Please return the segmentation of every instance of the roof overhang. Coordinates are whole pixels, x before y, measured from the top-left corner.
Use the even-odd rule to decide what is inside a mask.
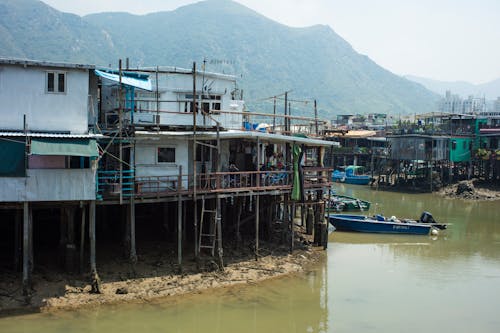
[[[44,133],[30,132],[26,133],[22,132],[13,132],[5,131],[0,133],[0,137],[20,137],[43,138],[55,138],[78,139],[98,139],[106,137],[101,134],[91,134],[93,133],[85,134],[80,134],[58,133]]]
[[[63,62],[57,62],[41,61],[24,59],[8,58],[0,58],[0,65],[14,65],[26,67],[43,67],[62,68],[69,69],[88,70],[96,68],[94,65],[82,64],[67,63]]]
[[[258,139],[272,143],[280,143],[303,144],[307,146],[323,146],[327,147],[332,146],[339,146],[338,142],[327,141],[323,140],[274,134],[256,131],[244,131],[233,130],[229,131],[223,131],[219,133],[221,139],[229,140],[233,139],[254,140]],[[162,131],[158,132],[140,131],[136,131],[136,138],[148,138],[160,136],[163,137],[180,138],[184,137],[191,138],[195,133],[191,131]],[[216,132],[197,132],[197,138],[201,140],[214,140],[218,137]]]

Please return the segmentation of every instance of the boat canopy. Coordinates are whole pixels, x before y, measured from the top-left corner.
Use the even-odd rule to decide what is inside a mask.
[[[356,175],[362,173],[363,173],[364,167],[362,166],[351,166],[353,165],[346,167],[345,171],[347,176],[351,176]]]

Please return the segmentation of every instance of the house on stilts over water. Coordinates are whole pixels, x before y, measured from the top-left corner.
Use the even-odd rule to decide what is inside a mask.
[[[162,67],[133,69],[120,67],[113,69],[89,66],[6,59],[0,61],[2,82],[10,82],[0,90],[2,121],[0,136],[0,148],[4,153],[4,160],[0,163],[2,190],[0,197],[1,214],[10,221],[3,236],[14,250],[10,252],[14,270],[22,271],[25,293],[29,292],[33,270],[37,265],[62,266],[67,272],[86,271],[90,268],[94,290],[99,291],[96,256],[109,257],[123,252],[132,265],[138,264],[138,254],[149,252],[152,243],[170,251],[173,262],[181,269],[186,258],[194,258],[198,262],[215,256],[218,268],[224,267],[223,247],[249,248],[258,259],[261,242],[286,242],[292,252],[294,245],[293,219],[296,207],[313,208],[316,224],[307,226],[307,232],[314,232],[318,243],[325,244],[326,227],[323,196],[330,192],[332,170],[323,165],[324,152],[336,143],[298,135],[293,130],[323,123],[316,118],[290,116],[285,101],[284,114],[277,115],[248,112],[234,76],[197,70]],[[274,126],[261,124],[265,117]],[[57,263],[50,260],[55,256],[63,259]],[[282,236],[276,241],[276,229]],[[107,265],[104,259],[98,264]]]

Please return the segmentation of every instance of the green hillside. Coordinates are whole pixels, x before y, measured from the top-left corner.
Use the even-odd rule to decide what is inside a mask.
[[[106,66],[110,64],[116,66],[119,58],[130,58],[131,66],[145,66],[168,65],[190,68],[194,60],[200,65],[206,58],[208,71],[218,71],[242,76],[239,82],[250,105],[252,100],[275,95],[287,90],[292,90],[291,97],[295,99],[317,98],[321,117],[331,117],[335,114],[381,112],[400,114],[425,112],[434,110],[438,96],[420,85],[393,74],[379,66],[365,56],[359,54],[329,27],[320,25],[304,28],[292,28],[273,21],[235,2],[227,0],[210,0],[182,7],[174,11],[142,15],[133,15],[125,13],[102,13],[82,17],[57,11],[37,0],[0,0],[0,56],[25,57],[35,59],[93,63]],[[295,111],[299,113],[310,112],[311,106]]]

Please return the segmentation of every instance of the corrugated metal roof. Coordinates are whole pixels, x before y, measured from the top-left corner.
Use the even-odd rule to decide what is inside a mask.
[[[94,69],[95,67],[94,65],[84,64],[78,64],[61,62],[57,62],[41,61],[25,59],[11,58],[0,58],[0,64],[13,65],[25,66],[40,67],[51,67],[62,68],[83,69],[87,70],[90,69]]]
[[[42,138],[103,138],[105,137],[101,134],[76,134],[54,133],[35,133],[31,132],[26,134],[22,132],[10,132],[6,131],[4,132],[0,132],[0,137],[25,137],[23,136]]]
[[[371,137],[376,135],[376,132],[371,130],[348,130],[347,133],[339,133],[341,132],[334,133],[330,133],[329,135],[330,137],[351,138],[353,139],[358,138],[366,138]]]
[[[275,134],[256,131],[245,131],[232,130],[228,131],[220,131],[220,139],[256,139],[258,138],[272,142],[284,142],[304,144],[310,146],[339,146],[338,142],[327,141],[323,140]],[[179,132],[175,131],[159,131],[161,132],[136,131],[136,137],[143,136],[168,136],[172,137],[193,136],[193,131],[183,131]],[[197,132],[197,137],[200,139],[215,139],[217,134],[214,132]]]

